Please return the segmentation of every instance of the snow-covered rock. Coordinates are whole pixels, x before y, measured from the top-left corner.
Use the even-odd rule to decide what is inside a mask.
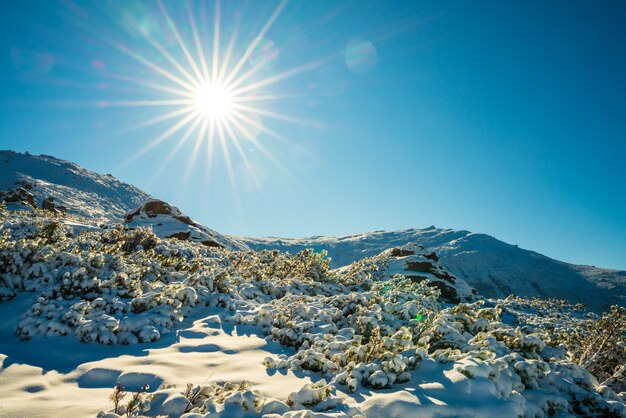
[[[452,303],[466,302],[474,299],[478,292],[469,285],[465,280],[457,278],[439,263],[439,256],[434,252],[426,250],[420,245],[416,244],[406,244],[408,245],[387,250],[383,252],[391,257],[386,267],[385,272],[388,277],[392,277],[398,273],[414,281],[426,281],[428,285],[438,288],[444,301]]]
[[[35,195],[28,189],[32,186],[27,183],[12,189],[4,191],[0,191],[0,201],[5,203],[9,209],[19,209],[23,208],[28,209],[33,209],[38,207],[35,199]]]
[[[196,222],[181,212],[178,208],[158,199],[149,199],[131,212],[127,213],[124,218],[126,225],[132,228],[137,227],[148,227],[152,229],[157,236],[164,238],[173,238],[198,242],[211,247],[224,247],[235,250],[248,250],[247,246],[235,239],[226,237]]]

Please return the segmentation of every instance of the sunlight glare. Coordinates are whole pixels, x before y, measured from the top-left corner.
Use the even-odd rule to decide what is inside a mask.
[[[229,89],[223,85],[212,83],[207,83],[196,90],[195,95],[195,106],[197,111],[206,118],[214,120],[217,120],[229,115],[232,109],[232,95]]]

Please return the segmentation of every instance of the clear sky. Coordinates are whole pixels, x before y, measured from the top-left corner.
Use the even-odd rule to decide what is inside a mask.
[[[376,230],[434,226],[481,232],[564,261],[626,269],[626,3],[621,1],[479,2],[459,1],[293,1],[283,4],[273,1],[223,2],[217,15],[214,2],[153,1],[20,1],[0,4],[0,148],[56,155],[98,172],[112,174],[180,207],[184,212],[219,232],[255,236],[338,235]],[[218,89],[220,95],[230,73],[238,87],[226,90],[228,111],[210,98],[208,105],[198,86]]]

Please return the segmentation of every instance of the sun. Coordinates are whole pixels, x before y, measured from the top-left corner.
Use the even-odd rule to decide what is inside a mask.
[[[121,165],[127,166],[166,140],[174,139],[174,147],[155,173],[155,177],[161,173],[188,141],[194,143],[183,179],[188,179],[199,155],[206,155],[206,170],[210,172],[216,148],[220,148],[232,185],[236,188],[233,155],[237,154],[241,166],[253,171],[246,150],[258,151],[282,170],[282,163],[260,142],[260,136],[275,138],[286,144],[286,138],[266,126],[265,118],[301,124],[305,121],[271,110],[271,105],[284,98],[290,100],[298,96],[291,94],[276,94],[271,91],[273,85],[292,77],[319,68],[321,59],[284,69],[279,72],[267,72],[267,63],[276,57],[277,53],[263,54],[268,31],[286,5],[286,0],[280,2],[257,34],[250,42],[239,42],[237,36],[240,31],[237,26],[224,46],[221,39],[221,2],[216,0],[213,22],[208,22],[201,8],[201,25],[197,25],[194,5],[190,2],[183,2],[180,10],[187,12],[187,19],[182,12],[173,18],[161,0],[157,0],[154,20],[162,19],[163,26],[167,28],[172,42],[164,46],[156,35],[162,32],[140,31],[142,36],[153,49],[135,50],[112,39],[105,38],[109,44],[144,66],[153,76],[143,79],[123,74],[114,74],[115,78],[146,88],[153,94],[158,93],[160,98],[132,100],[98,102],[97,106],[119,106],[154,107],[168,109],[129,128],[136,129],[167,122],[171,124]],[[187,31],[181,32],[178,25]],[[235,49],[241,43],[242,49]],[[251,172],[254,181],[257,177]],[[203,147],[207,153],[200,152]]]
[[[200,86],[194,93],[194,105],[199,115],[211,120],[220,120],[231,115],[233,100],[232,91],[226,86],[216,83],[207,83]]]

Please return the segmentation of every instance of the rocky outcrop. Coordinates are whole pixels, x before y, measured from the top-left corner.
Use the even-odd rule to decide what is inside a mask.
[[[35,209],[38,207],[35,200],[35,195],[25,187],[20,186],[10,190],[4,192],[0,192],[0,201],[10,204],[10,203],[29,207]]]
[[[248,247],[234,239],[226,237],[196,222],[184,214],[176,207],[166,202],[156,199],[149,199],[139,207],[125,215],[124,220],[127,225],[131,227],[148,227],[152,229],[157,236],[164,238],[172,238],[197,242],[209,247],[218,247],[227,248],[235,250],[248,250]]]
[[[415,244],[408,244],[401,247],[396,247],[385,251],[391,258],[386,270],[385,274],[391,277],[396,274],[401,274],[410,279],[416,281],[427,281],[428,285],[438,288],[441,293],[441,297],[445,302],[454,303],[473,301],[478,292],[466,282],[453,275],[444,267],[440,264],[438,255],[434,252],[425,250],[421,245]]]

